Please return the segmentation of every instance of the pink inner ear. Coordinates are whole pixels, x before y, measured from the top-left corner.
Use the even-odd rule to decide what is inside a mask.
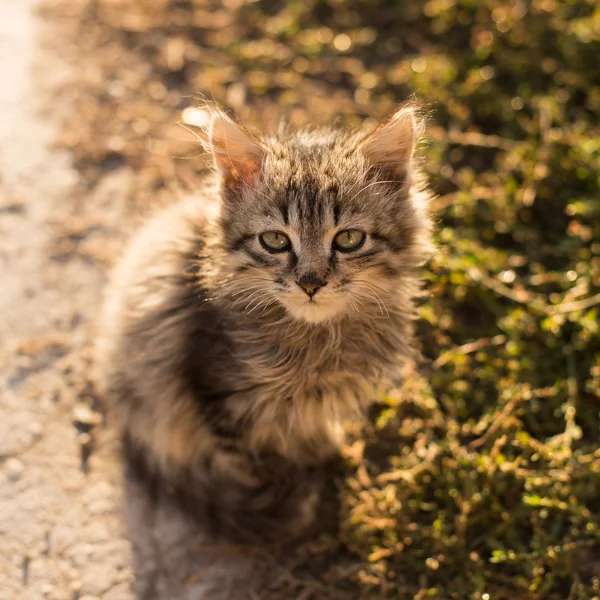
[[[242,184],[252,185],[256,180],[260,172],[264,155],[264,150],[260,142],[241,126],[219,111],[213,116],[209,129],[209,143],[212,150],[216,165],[222,175],[224,183],[229,186]]]
[[[362,142],[361,147],[366,157],[371,164],[396,171],[405,173],[410,167],[416,136],[416,122],[413,108],[402,108],[387,121],[383,123]]]

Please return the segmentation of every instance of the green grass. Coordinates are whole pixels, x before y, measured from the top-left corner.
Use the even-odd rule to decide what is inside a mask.
[[[314,588],[314,598],[382,598],[514,600],[588,600],[600,598],[600,232],[600,10],[593,1],[409,0],[294,0],[290,2],[227,2],[227,9],[202,0],[182,2],[126,0],[117,5],[103,1],[92,3],[84,14],[72,9],[89,71],[76,99],[77,110],[65,125],[65,145],[73,147],[80,169],[92,181],[114,162],[133,166],[138,174],[137,201],[168,195],[173,177],[189,186],[198,167],[197,149],[169,127],[199,91],[233,107],[248,122],[272,124],[283,114],[296,124],[379,118],[413,93],[430,109],[429,143],[423,148],[424,166],[438,195],[435,205],[439,251],[425,270],[428,294],[421,309],[420,337],[428,363],[400,389],[389,392],[372,424],[348,448],[340,539],[319,539],[278,584],[279,590]],[[173,160],[182,153],[193,160]]]

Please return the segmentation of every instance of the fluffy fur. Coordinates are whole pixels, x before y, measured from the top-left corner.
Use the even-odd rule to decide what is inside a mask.
[[[215,533],[229,540],[260,541],[298,533],[311,522],[318,493],[319,467],[334,456],[343,438],[343,420],[359,416],[412,357],[413,301],[419,290],[418,268],[431,253],[428,195],[411,158],[419,127],[412,107],[404,107],[370,134],[333,131],[285,133],[257,138],[219,110],[213,108],[205,139],[215,159],[215,177],[202,183],[198,195],[182,201],[152,218],[133,240],[108,289],[97,346],[96,379],[123,434],[130,463],[143,478],[173,492],[197,517],[213,524]],[[349,228],[366,233],[363,246],[344,253],[335,247],[336,234]],[[289,240],[289,250],[273,253],[259,241],[263,232],[278,232]],[[303,276],[322,284],[311,296],[298,284]]]

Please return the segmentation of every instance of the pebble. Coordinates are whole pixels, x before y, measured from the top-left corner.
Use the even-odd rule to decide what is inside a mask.
[[[84,448],[88,448],[91,446],[92,442],[92,436],[88,433],[80,433],[77,437],[79,444]]]
[[[31,423],[28,427],[28,430],[35,441],[39,440],[42,436],[43,431],[43,427],[40,423],[34,422],[35,423]]]
[[[76,422],[84,425],[93,426],[97,425],[101,422],[102,418],[100,414],[93,411],[87,404],[83,403],[79,403],[74,407],[73,414],[73,418]]]
[[[75,580],[71,582],[70,587],[71,591],[73,595],[78,597],[80,592],[81,592],[82,585],[80,581],[76,580]]]
[[[15,458],[11,458],[6,461],[6,471],[7,477],[9,481],[18,481],[23,473],[25,468],[22,462]]]

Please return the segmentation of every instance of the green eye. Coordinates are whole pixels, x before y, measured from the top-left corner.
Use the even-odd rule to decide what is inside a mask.
[[[364,243],[366,239],[366,233],[357,229],[348,229],[337,234],[334,239],[334,247],[338,250],[344,252],[350,252],[359,249]]]
[[[288,251],[291,247],[291,242],[287,235],[280,232],[265,232],[259,235],[259,240],[264,249],[272,253]]]

